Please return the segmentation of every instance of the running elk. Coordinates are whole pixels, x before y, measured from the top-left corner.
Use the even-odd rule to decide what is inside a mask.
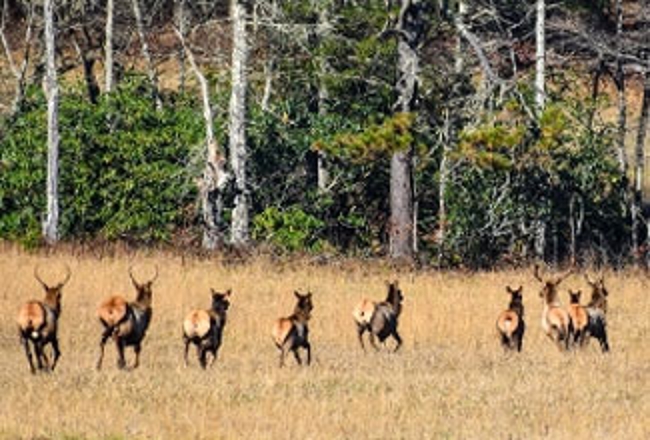
[[[311,347],[308,338],[309,329],[308,324],[313,309],[312,296],[311,291],[304,295],[295,290],[294,294],[297,300],[292,316],[277,319],[274,324],[272,330],[272,337],[276,345],[280,351],[280,367],[284,366],[284,359],[288,351],[292,351],[298,364],[301,365],[302,361],[298,351],[299,348],[304,348],[307,353],[307,365],[311,364]]]
[[[535,264],[534,276],[543,286],[540,292],[540,296],[543,300],[543,309],[541,321],[542,328],[546,335],[557,345],[560,350],[564,349],[567,350],[570,348],[570,340],[573,334],[573,325],[570,315],[566,310],[562,308],[558,298],[558,285],[573,272],[573,267],[559,277],[543,279],[539,273],[539,266]]]
[[[32,354],[33,350],[38,370],[54,370],[61,353],[60,352],[57,334],[58,322],[61,312],[61,305],[62,289],[69,280],[71,275],[70,269],[66,265],[66,276],[62,282],[49,286],[38,274],[38,265],[34,270],[34,276],[41,285],[45,291],[45,297],[42,301],[34,300],[29,301],[20,308],[17,320],[21,344],[23,345],[32,375],[36,373]],[[52,347],[53,356],[51,365],[44,348],[49,343]]]
[[[512,289],[509,285],[506,288],[511,297],[508,309],[501,312],[497,320],[496,325],[502,347],[506,350],[516,350],[521,352],[525,330],[524,314],[524,310],[522,293],[523,287],[521,286],[517,289]]]
[[[586,309],[588,315],[587,336],[596,338],[599,342],[603,353],[608,352],[610,348],[607,335],[607,322],[606,318],[608,305],[607,298],[609,294],[604,283],[604,275],[595,280],[591,280],[587,274],[585,274],[585,279],[592,289],[591,301],[587,304]]]
[[[575,291],[569,290],[570,302],[568,310],[574,329],[574,337],[573,342],[580,347],[584,346],[588,330],[589,317],[586,309],[580,304],[580,300],[582,292],[579,290]]]
[[[392,336],[396,341],[396,346],[394,352],[398,350],[402,344],[402,340],[397,330],[398,322],[402,307],[403,295],[398,285],[398,280],[392,283],[387,283],[388,291],[385,301],[377,303],[364,299],[353,309],[353,316],[357,326],[358,336],[361,347],[365,352],[365,347],[363,339],[363,335],[367,330],[371,344],[376,350],[380,350],[375,341],[376,336],[382,344],[388,336]]]
[[[132,268],[129,268],[129,275],[136,290],[136,300],[128,303],[123,297],[118,295],[110,297],[98,306],[97,315],[103,327],[103,331],[100,343],[100,353],[96,365],[97,370],[101,369],[104,355],[104,350],[107,340],[112,337],[116,345],[118,356],[117,367],[123,370],[126,366],[124,351],[126,347],[133,346],[135,354],[133,369],[138,368],[142,342],[148,328],[152,314],[152,285],[158,275],[158,268],[156,267],[154,276],[151,280],[141,283],[136,280],[132,272]]]
[[[231,289],[222,294],[211,288],[212,307],[207,310],[193,310],[186,317],[183,322],[183,339],[185,344],[184,357],[184,361],[186,368],[188,365],[188,353],[190,344],[196,345],[198,359],[202,368],[206,370],[208,352],[212,355],[209,365],[212,366],[217,357],[217,353],[221,345],[223,330],[225,326],[227,317],[227,311],[230,305]]]

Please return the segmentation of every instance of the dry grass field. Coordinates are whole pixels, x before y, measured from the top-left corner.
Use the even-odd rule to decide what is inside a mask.
[[[546,339],[540,328],[541,299],[531,271],[511,271],[474,274],[427,272],[399,273],[383,266],[346,263],[318,266],[273,263],[264,260],[233,267],[207,260],[183,260],[176,256],[143,254],[101,259],[60,254],[48,257],[4,249],[0,255],[0,438],[111,438],[171,438],[175,439],[230,438],[262,439],[267,438],[453,438],[520,439],[541,438],[650,439],[650,280],[634,272],[609,274],[609,331],[612,353],[602,356],[595,341],[582,352],[562,354]],[[154,287],[154,317],[143,347],[141,368],[130,372],[117,371],[115,348],[109,343],[102,372],[93,370],[101,331],[94,312],[101,298],[119,291],[131,298],[134,293],[126,271],[131,263],[143,278],[157,265],[161,274]],[[64,290],[60,332],[62,355],[56,372],[31,376],[17,336],[15,314],[23,301],[43,295],[32,274],[35,264],[41,265],[43,277],[54,281],[68,263],[74,275]],[[361,353],[350,310],[363,295],[383,300],[386,280],[398,277],[406,298],[400,324],[404,345],[400,353]],[[209,287],[233,289],[233,298],[219,359],[211,370],[201,371],[194,356],[189,369],[182,366],[181,322],[188,309],[209,306]],[[277,351],[269,335],[272,319],[292,312],[294,289],[312,289],[315,305],[311,327],[314,361],[311,367],[298,367],[290,357],[286,368],[278,369]],[[507,303],[506,284],[523,285],[528,329],[521,355],[504,355],[496,338],[495,319]],[[587,287],[581,276],[573,276],[562,285],[562,300],[567,304],[567,287]]]

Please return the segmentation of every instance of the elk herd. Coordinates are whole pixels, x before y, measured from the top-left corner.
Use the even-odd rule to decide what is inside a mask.
[[[536,264],[533,275],[541,284],[539,295],[542,301],[541,329],[562,352],[586,346],[592,337],[599,341],[602,352],[610,351],[607,336],[607,290],[602,275],[594,280],[585,273],[585,279],[592,290],[590,303],[580,305],[581,291],[569,290],[569,304],[567,308],[561,306],[558,286],[573,273],[573,268],[558,276],[542,276]],[[97,309],[97,317],[102,327],[96,369],[100,370],[103,362],[105,345],[112,338],[117,351],[117,365],[121,370],[126,368],[125,348],[133,347],[135,359],[131,369],[138,368],[143,341],[152,318],[153,285],[158,276],[158,268],[150,279],[139,283],[130,267],[128,273],[135,290],[135,298],[132,302],[119,295],[112,296],[101,302]],[[32,374],[38,370],[53,371],[61,354],[57,337],[58,323],[61,313],[62,290],[71,277],[71,270],[66,265],[66,274],[61,282],[51,285],[45,282],[39,274],[38,265],[34,270],[34,276],[46,292],[44,299],[27,301],[19,310],[17,321],[20,339]],[[217,358],[227,320],[232,291],[219,292],[211,289],[211,308],[191,310],[182,321],[182,337],[184,344],[184,365],[188,365],[189,345],[195,345],[199,365],[204,369],[212,365]],[[378,302],[365,298],[353,308],[352,314],[361,348],[365,353],[364,334],[368,333],[369,342],[375,350],[380,350],[376,340],[383,344],[391,336],[395,342],[394,352],[402,346],[402,340],[398,328],[404,297],[397,281],[387,282],[387,294],[384,301]],[[292,315],[275,319],[271,329],[272,340],[279,351],[279,366],[284,366],[286,356],[290,351],[299,365],[304,363],[299,350],[305,350],[307,366],[311,363],[311,345],[309,341],[309,323],[314,306],[311,292],[303,293],[294,291],[296,302]],[[496,323],[498,338],[505,351],[522,351],[526,325],[524,319],[523,286],[516,289],[506,286],[510,299],[508,308],[499,314]],[[52,357],[51,362],[45,350],[47,345],[51,346]]]

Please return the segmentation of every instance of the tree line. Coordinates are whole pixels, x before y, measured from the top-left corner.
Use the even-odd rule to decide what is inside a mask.
[[[136,243],[166,243],[214,249],[268,246],[278,251],[375,256],[447,266],[484,267],[533,259],[645,263],[650,239],[650,212],[644,196],[645,162],[650,101],[650,7],[643,1],[373,0],[275,1],[95,0],[29,2],[2,0],[0,34],[3,52],[0,98],[0,238],[32,244],[62,240],[123,240]]]

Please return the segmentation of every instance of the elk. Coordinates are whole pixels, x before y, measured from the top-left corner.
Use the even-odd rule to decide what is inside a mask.
[[[516,350],[521,352],[525,330],[523,298],[522,294],[523,288],[521,285],[518,289],[512,289],[509,285],[505,288],[511,297],[508,309],[501,312],[498,317],[496,325],[501,344],[504,350]]]
[[[595,280],[591,280],[587,274],[585,274],[585,279],[592,289],[592,294],[590,302],[586,305],[586,311],[588,315],[588,322],[586,336],[588,342],[588,337],[594,337],[599,341],[602,352],[605,353],[610,350],[607,334],[607,322],[606,318],[607,310],[607,298],[609,294],[604,283],[604,275]]]
[[[587,334],[589,319],[587,311],[580,303],[580,300],[582,292],[579,290],[575,291],[569,290],[570,303],[569,305],[568,312],[571,318],[574,330],[574,336],[573,343],[580,347],[584,346]]]
[[[138,368],[142,342],[148,328],[152,314],[152,286],[158,275],[158,268],[156,267],[154,276],[148,281],[139,283],[134,276],[131,268],[129,268],[129,276],[136,291],[136,300],[128,303],[123,297],[118,295],[112,296],[100,304],[97,310],[97,315],[103,327],[103,331],[100,342],[100,353],[96,365],[97,370],[101,370],[104,354],[105,343],[112,337],[115,343],[118,355],[117,367],[124,370],[126,364],[124,351],[126,347],[133,346],[136,358],[132,369]]]
[[[183,322],[183,338],[185,346],[184,355],[184,363],[187,368],[188,364],[188,353],[190,344],[196,345],[198,361],[204,370],[208,365],[207,358],[209,352],[212,356],[209,365],[212,366],[217,357],[217,353],[221,345],[223,330],[226,324],[227,312],[230,305],[230,297],[232,292],[229,288],[224,294],[211,289],[212,307],[207,310],[193,310],[186,317]]]
[[[298,351],[299,348],[304,348],[307,353],[307,365],[311,364],[311,346],[308,340],[309,329],[308,324],[313,308],[312,293],[302,294],[296,290],[294,294],[297,300],[293,314],[287,317],[280,318],[275,321],[272,330],[272,337],[275,344],[280,351],[279,365],[283,368],[285,357],[288,351],[292,351],[298,364],[302,366],[302,360]]]
[[[386,340],[388,336],[392,336],[396,341],[395,351],[399,350],[402,344],[402,340],[397,330],[398,322],[402,307],[402,302],[404,298],[397,281],[391,283],[387,282],[388,292],[385,301],[377,303],[364,299],[353,309],[353,316],[356,323],[359,341],[362,348],[365,352],[365,347],[363,339],[363,335],[367,330],[371,344],[376,350],[380,350],[375,341],[376,336],[382,344]]]
[[[540,292],[540,296],[543,300],[544,305],[541,320],[542,328],[546,335],[557,345],[560,350],[564,349],[567,350],[570,348],[570,340],[573,334],[573,325],[569,313],[561,307],[558,297],[558,285],[573,272],[573,268],[555,278],[551,278],[543,279],[539,273],[539,266],[535,264],[534,276],[543,286]]]
[[[58,322],[61,312],[61,305],[62,289],[72,276],[69,268],[66,264],[66,274],[64,280],[54,285],[47,284],[39,275],[37,265],[34,269],[34,276],[41,285],[45,291],[45,297],[42,301],[34,300],[29,301],[20,308],[17,319],[20,341],[24,348],[32,375],[36,373],[32,352],[34,353],[38,370],[45,370],[54,371],[61,354],[59,347],[57,332],[58,328]],[[44,347],[49,344],[52,348],[53,355],[51,365]]]

